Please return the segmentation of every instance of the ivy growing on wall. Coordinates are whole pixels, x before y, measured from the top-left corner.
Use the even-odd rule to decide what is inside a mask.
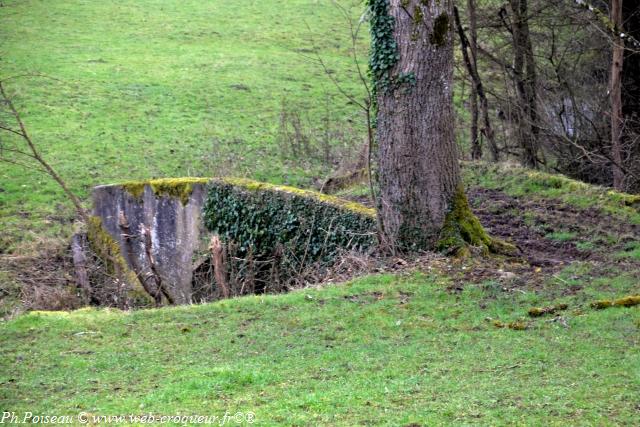
[[[296,273],[314,263],[331,264],[342,251],[364,251],[375,246],[375,212],[356,203],[348,202],[330,196],[283,186],[275,186],[248,180],[221,179],[211,181],[208,186],[207,197],[203,209],[204,223],[209,230],[218,234],[225,243],[234,243],[238,245],[238,256],[243,257],[252,256],[257,262],[278,258],[278,268],[284,275]]]

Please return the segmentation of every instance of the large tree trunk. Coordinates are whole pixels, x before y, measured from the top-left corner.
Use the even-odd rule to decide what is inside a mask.
[[[491,242],[468,207],[461,180],[454,134],[454,116],[452,104],[453,53],[452,40],[453,2],[449,0],[425,2],[421,0],[389,0],[388,14],[393,18],[393,38],[397,45],[399,59],[387,72],[385,83],[378,81],[377,93],[378,109],[377,135],[379,147],[379,176],[381,191],[381,200],[379,209],[387,242],[401,249],[429,249],[439,246],[458,246],[461,242],[489,246]],[[377,20],[374,16],[372,30],[375,38]]]
[[[624,52],[624,41],[616,35],[613,39],[613,49],[610,84],[611,118],[611,133],[612,143],[611,154],[613,162],[613,186],[618,190],[622,190],[624,185],[624,174],[621,168],[622,164],[622,156],[621,143],[624,120],[622,112],[622,97],[621,86]],[[615,27],[615,33],[618,34],[622,31],[622,0],[612,0],[611,7],[611,21]]]

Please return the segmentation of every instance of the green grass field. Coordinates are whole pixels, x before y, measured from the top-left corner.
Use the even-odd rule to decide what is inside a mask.
[[[468,187],[498,192],[493,212],[508,219],[511,212],[520,215],[534,237],[537,229],[549,244],[573,246],[593,257],[538,269],[504,259],[441,260],[418,271],[368,276],[343,284],[298,290],[285,295],[253,296],[202,305],[127,312],[86,308],[72,312],[30,312],[0,323],[0,411],[46,415],[218,415],[254,412],[256,425],[532,425],[635,425],[640,415],[640,309],[630,308],[591,309],[590,302],[640,294],[640,259],[636,225],[640,223],[639,199],[559,177],[505,166],[471,164],[463,169]],[[361,114],[339,94],[321,67],[309,59],[315,46],[332,74],[352,95],[365,95],[352,66],[349,29],[342,12],[328,0],[2,0],[0,10],[0,79],[16,76],[5,83],[35,140],[47,158],[89,206],[88,195],[92,185],[156,177],[235,175],[305,187],[331,172],[342,155],[357,152],[365,137]],[[46,175],[4,163],[0,168],[0,255],[20,255],[23,242],[58,236],[63,243],[72,231],[73,211],[56,185]],[[311,145],[308,153],[295,156],[289,141],[281,136],[281,113],[297,112]],[[16,272],[0,265],[0,315],[10,315],[21,297]],[[568,304],[558,317],[528,318],[529,308]],[[362,13],[361,0],[340,0],[356,21]],[[358,45],[361,60],[366,63],[368,36],[364,27]],[[369,190],[357,188],[343,192],[346,197],[364,197]],[[526,325],[525,331],[496,327],[497,323]],[[326,140],[332,151],[328,162],[321,149]],[[3,142],[16,143],[2,133]],[[560,202],[567,210],[554,210]]]
[[[0,364],[0,400],[4,410],[45,414],[92,414],[219,415],[238,411],[254,413],[258,425],[633,425],[637,421],[640,390],[640,310],[620,308],[597,311],[588,307],[589,300],[631,290],[636,282],[623,276],[605,292],[597,279],[578,297],[564,297],[553,301],[538,293],[505,293],[490,284],[467,286],[461,294],[446,290],[452,281],[440,275],[407,274],[375,276],[320,290],[300,290],[287,295],[246,297],[207,305],[132,312],[83,310],[70,313],[33,313],[19,317],[0,328],[1,351]],[[509,322],[525,317],[528,307],[562,301],[569,304],[565,325],[543,318],[531,322],[527,330],[498,329],[487,318]]]
[[[4,0],[0,9],[0,79],[27,74],[42,74],[49,77],[21,77],[5,82],[34,138],[46,157],[83,199],[93,185],[149,177],[240,175],[277,183],[308,185],[312,178],[326,176],[334,166],[321,161],[316,144],[308,155],[294,159],[288,146],[278,137],[283,101],[289,110],[298,112],[305,132],[327,140],[336,151],[347,146],[357,151],[364,140],[361,112],[339,94],[321,66],[311,60],[314,46],[332,74],[347,91],[361,98],[365,91],[354,74],[349,26],[341,11],[328,0],[234,0],[143,0],[111,1],[63,0]],[[31,231],[63,234],[73,213],[56,184],[41,174],[3,163],[0,174],[0,215],[4,235],[0,238],[7,251]],[[360,1],[341,0],[357,22],[362,12]],[[364,27],[359,40],[360,58],[366,67],[368,32]]]

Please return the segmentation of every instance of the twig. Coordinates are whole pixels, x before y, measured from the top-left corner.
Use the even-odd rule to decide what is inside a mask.
[[[3,84],[4,80],[0,80],[0,94],[3,100],[9,108],[20,128],[20,133],[12,132],[20,135],[27,144],[32,153],[32,157],[44,168],[46,173],[57,182],[74,205],[79,216],[86,222],[88,222],[88,215],[84,208],[83,208],[79,199],[68,187],[63,179],[41,155],[35,144],[31,138],[21,117],[18,111],[9,97],[6,92]]]

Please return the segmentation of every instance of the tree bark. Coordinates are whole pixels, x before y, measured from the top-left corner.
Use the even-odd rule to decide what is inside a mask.
[[[523,166],[536,169],[538,165],[538,136],[539,132],[537,102],[537,79],[535,61],[530,36],[528,10],[528,0],[509,0],[513,21],[511,28],[513,39],[514,61],[513,70],[518,101],[516,116],[517,120],[517,133],[521,150],[521,162]]]
[[[479,98],[483,121],[482,134],[488,139],[490,151],[492,156],[492,160],[496,162],[500,160],[499,150],[495,138],[495,134],[491,125],[488,109],[488,102],[478,70],[477,65],[477,41],[475,0],[468,0],[468,4],[470,19],[470,26],[471,40],[467,39],[458,14],[457,8],[454,8],[455,19],[461,44],[461,48],[466,68],[472,80],[472,123],[471,127],[472,149],[472,158],[477,159],[482,157],[481,144],[475,146],[473,141],[477,141],[478,119],[477,101],[474,97],[474,95]],[[476,148],[480,154],[475,158]]]
[[[611,122],[611,149],[613,180],[613,187],[618,190],[623,190],[624,184],[624,174],[621,168],[622,164],[622,156],[621,143],[624,120],[622,109],[622,95],[621,86],[624,55],[624,42],[618,35],[623,28],[622,15],[622,0],[612,0],[611,5],[611,14],[610,18],[612,23],[615,27],[616,36],[613,37],[613,47],[610,84]]]
[[[388,12],[395,22],[393,34],[398,49],[399,59],[388,72],[391,83],[386,87],[378,87],[378,118],[377,135],[379,147],[379,176],[381,192],[380,212],[387,241],[397,248],[404,250],[430,249],[441,246],[458,246],[461,242],[489,246],[490,240],[469,209],[462,185],[454,136],[454,116],[452,103],[453,77],[453,46],[452,39],[453,1],[425,2],[421,0],[389,0]],[[397,76],[414,76],[414,82],[397,83]]]
[[[482,157],[482,148],[478,133],[478,120],[479,116],[478,109],[478,84],[474,79],[470,96],[471,106],[471,133],[472,155],[472,159],[477,160]],[[475,5],[475,0],[468,0],[467,4],[469,16],[469,30],[470,36],[469,47],[471,55],[470,54],[469,63],[477,75],[477,31]],[[456,21],[460,22],[458,15],[456,12]],[[462,30],[461,22],[459,28]]]

